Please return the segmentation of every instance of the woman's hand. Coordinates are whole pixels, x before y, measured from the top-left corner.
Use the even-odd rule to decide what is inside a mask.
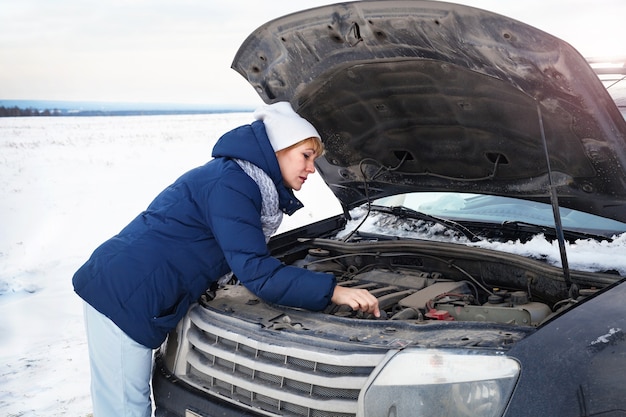
[[[338,285],[335,286],[331,300],[335,305],[348,305],[354,310],[358,310],[372,314],[376,317],[380,317],[380,312],[377,298],[373,296],[370,292],[364,289],[356,289],[344,287]]]

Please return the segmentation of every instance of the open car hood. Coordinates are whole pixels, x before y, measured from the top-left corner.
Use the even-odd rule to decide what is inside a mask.
[[[626,222],[626,123],[609,94],[584,58],[570,45],[542,31],[512,19],[486,11],[449,3],[421,1],[359,1],[315,8],[270,21],[253,32],[241,46],[231,66],[248,80],[265,102],[290,101],[295,109],[318,129],[325,143],[326,154],[317,160],[319,172],[347,210],[370,199],[413,191],[457,191],[498,195],[550,202],[550,194],[558,197],[558,205]]]

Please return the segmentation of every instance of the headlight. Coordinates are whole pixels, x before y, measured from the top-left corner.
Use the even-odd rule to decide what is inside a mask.
[[[511,395],[520,371],[518,362],[503,355],[487,355],[483,353],[425,349],[412,349],[399,352],[390,358],[376,374],[371,377],[359,398],[359,417],[395,417],[404,416],[427,417],[466,417],[470,416],[495,417],[502,414]]]

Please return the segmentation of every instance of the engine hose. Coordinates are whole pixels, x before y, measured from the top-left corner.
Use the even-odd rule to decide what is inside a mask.
[[[390,319],[391,320],[405,320],[416,319],[420,317],[421,313],[417,310],[413,308],[406,308],[393,315]]]

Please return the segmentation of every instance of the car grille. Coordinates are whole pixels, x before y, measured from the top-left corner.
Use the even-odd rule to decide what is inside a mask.
[[[375,366],[383,360],[384,353],[366,354],[358,353],[342,354],[332,350],[308,345],[287,346],[278,339],[273,342],[252,339],[244,335],[258,330],[257,324],[246,330],[231,331],[225,328],[223,316],[202,308],[193,308],[189,315],[189,324],[185,339],[187,343],[181,355],[186,361],[183,369],[177,366],[177,376],[199,389],[251,409],[270,415],[318,417],[342,417],[355,416],[359,393]]]

